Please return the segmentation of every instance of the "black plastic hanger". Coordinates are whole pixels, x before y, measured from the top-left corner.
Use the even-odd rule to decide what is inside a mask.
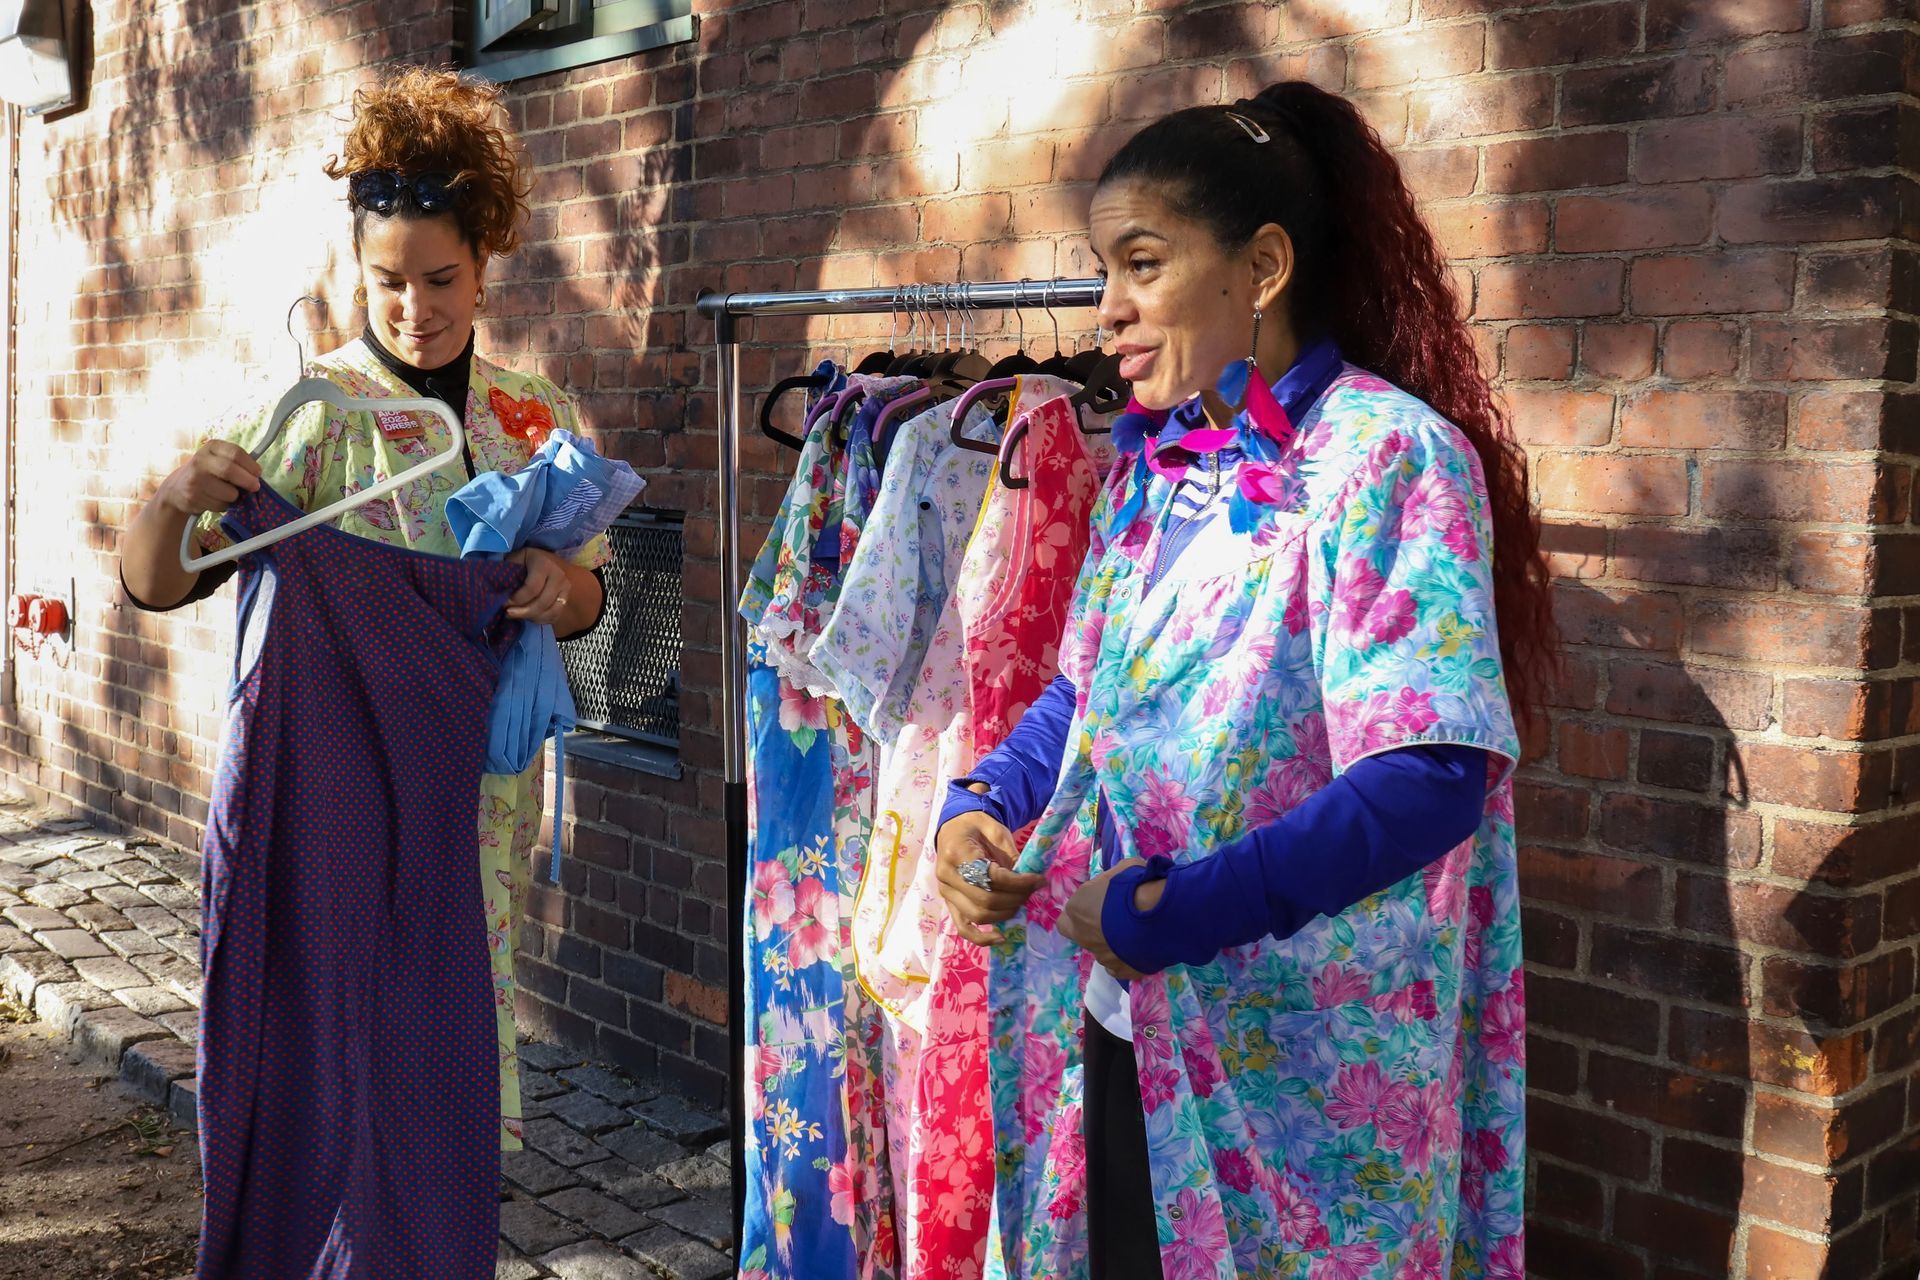
[[[809,374],[783,379],[772,387],[763,401],[759,419],[759,425],[764,435],[780,444],[797,451],[804,447],[803,440],[775,426],[772,421],[773,410],[776,402],[789,391],[800,389],[821,389],[831,384],[831,375]]]
[[[1068,402],[1075,408],[1086,408],[1096,415],[1108,415],[1124,409],[1131,397],[1131,384],[1120,376],[1121,355],[1104,353],[1088,372],[1079,391],[1072,393]]]

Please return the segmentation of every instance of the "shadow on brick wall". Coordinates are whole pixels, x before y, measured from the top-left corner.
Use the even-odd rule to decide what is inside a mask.
[[[51,222],[84,240],[88,261],[71,299],[66,344],[71,372],[55,376],[43,412],[57,446],[79,453],[95,440],[103,419],[123,441],[144,427],[126,411],[146,389],[141,339],[184,343],[205,300],[187,227],[204,228],[219,200],[212,166],[249,155],[260,123],[258,88],[245,18],[217,0],[186,0],[166,13],[133,5],[113,35],[111,61],[97,59],[90,40],[82,64],[113,75],[118,88],[106,127],[77,127],[51,153]],[[192,714],[176,706],[163,623],[117,601],[107,606],[81,601],[75,680],[92,680],[88,694],[66,698],[54,764],[79,779],[68,793],[98,814],[190,844],[205,804],[186,789],[195,774],[171,716]],[[110,564],[133,494],[115,491],[78,495],[83,545]],[[36,754],[31,739],[16,725],[8,728],[9,747],[26,759]],[[110,487],[130,482],[125,470],[99,473]],[[96,113],[107,95],[91,95]]]
[[[1676,659],[1638,649],[1643,639],[1618,599],[1572,578],[1556,580],[1558,617],[1568,647],[1566,675],[1551,696],[1556,746],[1529,766],[1517,795],[1529,989],[1530,1270],[1567,1280],[1639,1269],[1622,1249],[1720,1271],[1727,1268],[1743,1194],[1746,1134],[1754,1103],[1749,1056],[1751,961],[1733,946],[1734,882],[1760,862],[1760,825],[1747,810],[1747,786],[1730,727],[1719,708],[1729,693],[1707,685]],[[1612,1221],[1605,1216],[1604,1190],[1612,1193]]]

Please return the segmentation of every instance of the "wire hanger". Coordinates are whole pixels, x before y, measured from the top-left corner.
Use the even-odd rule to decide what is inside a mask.
[[[465,439],[461,421],[444,402],[436,398],[407,397],[393,398],[347,396],[334,381],[305,375],[304,344],[296,340],[301,378],[281,396],[270,415],[268,432],[251,453],[257,460],[276,439],[295,410],[310,402],[323,402],[347,412],[404,411],[433,413],[445,423],[451,436],[448,449],[398,474],[276,528],[204,556],[194,557],[191,553],[198,522],[189,522],[181,538],[180,563],[185,571],[196,572],[228,562],[335,519],[341,515],[388,494],[463,456]],[[302,296],[288,311],[289,336],[293,314],[305,301],[324,306],[318,297]]]

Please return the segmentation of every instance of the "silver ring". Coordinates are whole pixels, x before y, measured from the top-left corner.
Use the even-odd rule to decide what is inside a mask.
[[[960,866],[957,871],[961,879],[971,886],[984,891],[992,891],[991,874],[991,862],[985,858],[976,858]]]

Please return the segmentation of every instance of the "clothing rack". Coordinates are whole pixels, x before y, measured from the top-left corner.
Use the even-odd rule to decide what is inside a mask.
[[[756,293],[702,293],[696,308],[714,321],[718,365],[718,460],[723,625],[721,629],[724,822],[727,830],[730,1072],[729,1114],[732,1141],[734,1230],[737,1258],[745,1191],[745,999],[740,913],[747,889],[747,802],[744,766],[746,693],[745,630],[737,606],[741,591],[738,477],[741,410],[738,321],[741,317],[948,312],[1097,307],[1105,284],[1097,278],[905,285],[893,288]]]

